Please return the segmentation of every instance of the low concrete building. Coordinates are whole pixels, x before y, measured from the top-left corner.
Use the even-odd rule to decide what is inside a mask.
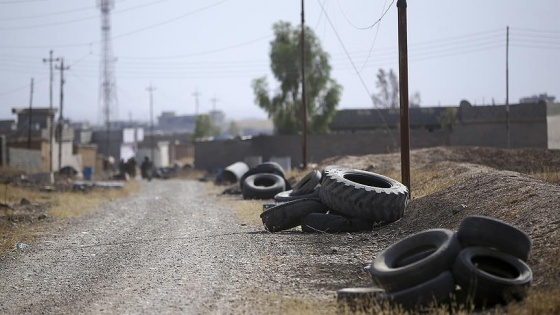
[[[66,124],[55,126],[53,122],[57,109],[43,108],[37,108],[29,110],[28,108],[20,109],[13,108],[12,112],[17,115],[16,131],[6,135],[7,143],[7,158],[9,166],[18,169],[28,172],[50,172],[52,162],[52,171],[56,172],[62,167],[71,166],[78,170],[81,170],[81,157],[73,154],[72,148],[73,134],[73,130]],[[51,132],[50,128],[53,128],[52,149],[51,146]]]

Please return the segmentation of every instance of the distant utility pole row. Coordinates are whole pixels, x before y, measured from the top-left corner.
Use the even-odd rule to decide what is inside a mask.
[[[49,54],[49,58],[44,58],[43,61],[44,63],[48,62],[50,71],[50,79],[49,102],[49,108],[50,112],[49,115],[53,112],[53,82],[54,78],[53,73],[53,62],[57,62],[61,59],[57,58],[53,58],[53,50],[50,50]],[[49,171],[51,174],[53,171],[53,161],[52,163],[53,149],[53,121],[51,121],[49,127],[49,143],[50,141],[49,156],[50,156]]]
[[[49,140],[50,144],[49,153],[50,156],[49,161],[49,171],[53,173],[53,157],[54,135],[53,93],[54,69],[60,70],[60,110],[59,115],[58,130],[57,134],[59,141],[58,164],[58,169],[62,169],[62,135],[64,123],[63,109],[64,99],[63,87],[65,82],[64,79],[64,71],[71,68],[68,66],[64,66],[64,58],[53,58],[53,50],[50,50],[48,58],[43,58],[43,63],[49,63],[50,77],[49,100],[49,117],[52,113],[53,117],[49,124]],[[31,90],[29,114],[29,123],[31,126],[31,118],[33,86],[33,78],[31,84]],[[53,62],[57,62],[61,62],[60,66],[58,65],[53,66]],[[29,134],[28,145],[30,147],[30,136]]]

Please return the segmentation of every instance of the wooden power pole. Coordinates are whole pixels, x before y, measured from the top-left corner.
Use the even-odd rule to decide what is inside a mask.
[[[304,0],[302,0],[301,3],[301,65],[302,87],[302,115],[303,129],[302,133],[303,138],[302,157],[302,165],[303,169],[307,169],[307,112],[306,93],[306,89],[305,62],[305,31],[304,4]]]
[[[58,130],[59,146],[58,159],[59,157],[58,164],[59,173],[62,167],[62,145],[64,121],[63,110],[63,98],[64,100],[63,87],[65,82],[64,77],[64,71],[69,69],[69,66],[65,67],[63,58],[61,58],[61,66],[55,66],[56,70],[60,70],[60,108]]]
[[[400,102],[400,110],[401,124],[400,128],[401,136],[401,171],[403,184],[409,188],[409,198],[411,198],[412,193],[411,189],[410,170],[410,146],[409,123],[409,109],[408,86],[408,59],[407,36],[407,5],[406,0],[397,0],[398,16],[398,32],[399,54],[399,80]]]

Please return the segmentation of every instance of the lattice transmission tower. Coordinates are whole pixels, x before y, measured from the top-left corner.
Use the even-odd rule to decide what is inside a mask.
[[[101,11],[101,21],[102,39],[100,71],[100,76],[99,97],[101,105],[101,111],[107,131],[109,131],[111,119],[115,119],[118,115],[118,108],[116,90],[116,82],[114,70],[114,64],[116,59],[113,55],[112,46],[110,13],[114,6],[114,0],[97,0],[97,6]]]

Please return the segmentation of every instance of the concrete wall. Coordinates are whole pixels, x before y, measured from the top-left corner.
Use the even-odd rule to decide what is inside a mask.
[[[94,167],[95,169],[96,163],[97,150],[96,146],[92,145],[77,145],[79,146],[74,146],[74,154],[79,155],[81,156],[82,162],[82,167]]]
[[[548,125],[547,134],[547,144],[549,149],[560,149],[560,104],[547,104],[547,127]]]
[[[170,165],[169,160],[169,144],[166,142],[159,142],[154,148],[154,154],[153,165],[156,167],[166,167]],[[136,160],[142,162],[146,156],[151,159],[151,148],[142,147],[137,150]]]
[[[273,157],[291,157],[291,167],[298,167],[303,161],[302,147],[303,140],[301,136],[292,135],[290,136],[261,136],[246,140],[208,141],[195,143],[195,166],[200,169],[222,168],[239,161],[244,161],[247,156],[261,156],[263,161],[268,161]],[[308,136],[308,162],[318,162],[327,158],[339,155],[360,155],[396,152],[400,146],[400,135],[398,131],[392,130],[391,132],[385,131],[378,131],[370,133],[350,134],[312,135]],[[411,148],[418,148],[439,146],[444,144],[446,133],[442,131],[411,130]]]
[[[457,146],[481,146],[503,148],[508,148],[508,132],[507,125],[503,123],[479,123],[475,124],[461,124],[456,126],[450,136],[450,145]],[[510,136],[510,148],[548,148],[547,133],[547,127],[546,123],[530,121],[511,121],[509,130]]]
[[[21,170],[30,173],[38,173],[43,171],[43,159],[42,152],[39,150],[16,148],[11,147],[8,149],[10,157],[9,166],[15,169]]]

